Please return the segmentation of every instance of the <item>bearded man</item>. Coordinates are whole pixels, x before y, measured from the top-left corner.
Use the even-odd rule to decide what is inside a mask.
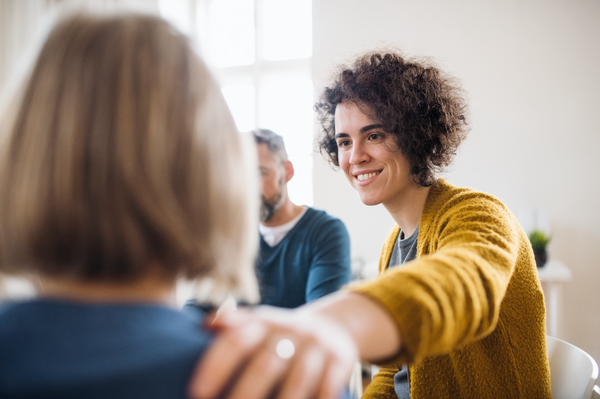
[[[351,276],[349,235],[343,222],[321,210],[294,204],[288,196],[287,184],[294,176],[294,168],[288,157],[282,137],[267,129],[254,129],[252,133],[257,146],[259,170],[261,178],[261,221],[259,225],[260,239],[260,247],[256,265],[256,269],[261,295],[261,304],[290,308],[294,308],[335,291],[350,281]]]

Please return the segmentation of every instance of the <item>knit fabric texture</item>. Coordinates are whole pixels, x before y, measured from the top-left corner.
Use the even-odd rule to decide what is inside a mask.
[[[402,349],[391,359],[387,359],[362,398],[396,398],[393,376],[404,363],[408,364],[412,399],[431,398],[551,398],[550,373],[546,349],[544,299],[535,264],[533,252],[527,236],[512,213],[497,199],[490,195],[465,188],[454,187],[441,178],[431,188],[421,217],[416,260],[407,263],[401,268],[387,268],[400,227],[395,225],[384,244],[380,261],[380,278],[354,286],[350,290],[369,296],[384,307],[395,320],[402,339]]]

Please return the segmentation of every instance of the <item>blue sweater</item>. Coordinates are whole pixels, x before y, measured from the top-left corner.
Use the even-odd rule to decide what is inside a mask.
[[[346,228],[342,222],[324,212],[309,207],[304,215],[298,222],[276,246],[271,247],[260,237],[260,250],[256,266],[256,271],[260,286],[261,303],[279,307],[294,308],[337,290],[349,282],[351,277],[350,256],[350,241]]]
[[[64,399],[119,398],[185,398],[189,378],[199,358],[211,340],[211,335],[201,328],[203,313],[199,311],[184,313],[161,306],[140,304],[86,304],[48,300],[34,300],[0,306],[0,398],[60,398]]]

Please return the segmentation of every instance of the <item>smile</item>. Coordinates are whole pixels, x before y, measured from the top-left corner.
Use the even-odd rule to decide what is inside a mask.
[[[364,181],[377,175],[381,172],[379,170],[378,172],[374,172],[362,174],[357,175],[356,178],[360,181]]]

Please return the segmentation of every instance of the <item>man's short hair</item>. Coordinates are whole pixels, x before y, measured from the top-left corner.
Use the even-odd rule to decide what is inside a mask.
[[[266,144],[270,152],[273,156],[278,158],[282,162],[287,161],[288,157],[283,139],[283,137],[268,129],[257,128],[251,131],[252,134],[255,140],[256,144]]]

